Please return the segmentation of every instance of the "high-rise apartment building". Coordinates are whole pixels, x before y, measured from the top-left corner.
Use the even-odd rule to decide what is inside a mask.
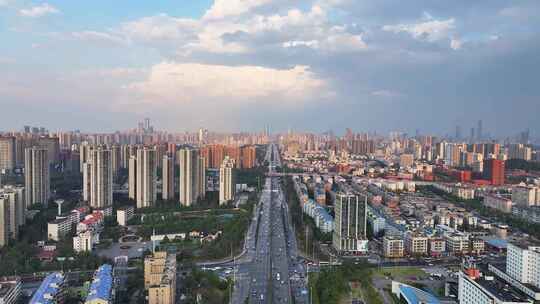
[[[365,201],[361,201],[358,196],[348,193],[339,193],[336,198],[335,207],[334,205],[335,213],[333,240],[333,245],[336,250],[341,253],[347,252],[358,253],[366,253],[368,249],[367,246],[368,242],[366,237],[367,215],[367,205]]]
[[[111,152],[111,163],[113,178],[116,178],[121,167],[121,158],[120,147],[117,145],[113,145],[109,148]]]
[[[90,163],[84,163],[82,167],[83,183],[83,200],[86,202],[90,202],[91,194],[91,167]]]
[[[180,203],[185,206],[190,206],[196,202],[199,196],[199,175],[201,170],[199,169],[200,159],[197,150],[187,149],[182,149],[177,152],[177,157],[180,169],[179,184]]]
[[[197,186],[196,184],[197,190],[197,199],[205,199],[206,195],[206,170],[205,163],[206,161],[204,157],[199,156],[197,160]]]
[[[10,227],[9,208],[9,202],[7,198],[1,197],[0,198],[0,248],[1,248],[9,244]]]
[[[0,174],[2,170],[8,170],[10,171],[14,169],[16,164],[15,140],[15,137],[0,137]]]
[[[25,149],[25,184],[26,198],[25,200],[27,207],[37,204],[41,204],[46,205],[50,197],[50,177],[49,168],[48,153],[46,149],[37,147],[34,147]]]
[[[137,200],[137,157],[135,156],[130,156],[129,161],[128,183],[128,197],[133,200]]]
[[[496,185],[497,186],[505,184],[505,163],[503,160],[495,159],[485,159],[483,165],[484,178],[490,181],[492,185]]]
[[[156,149],[145,147],[137,151],[136,198],[137,204],[137,208],[142,208],[154,206],[157,199],[157,168]]]
[[[51,137],[45,136],[37,139],[36,145],[43,148],[47,150],[47,154],[48,160],[51,163],[55,163],[59,162],[60,158],[60,149],[59,138],[57,137]]]
[[[540,245],[525,244],[509,243],[507,250],[507,258],[506,271],[509,276],[523,284],[530,284],[540,289]]]
[[[255,167],[256,163],[256,147],[254,146],[245,146],[241,148],[241,168],[244,169],[250,169]]]
[[[112,206],[113,202],[113,183],[112,156],[111,151],[103,147],[96,147],[91,151],[89,160],[90,170],[90,206],[94,208],[100,208]]]
[[[220,168],[219,187],[219,205],[225,204],[230,201],[234,199],[235,193],[234,168],[234,161],[228,157],[226,157],[222,164]]]
[[[171,200],[175,198],[174,183],[175,175],[174,170],[175,166],[174,161],[174,157],[166,155],[162,157],[162,200]]]
[[[0,189],[0,200],[3,199],[7,201],[8,213],[8,232],[9,238],[16,240],[19,234],[19,228],[25,223],[25,219],[26,207],[25,202],[24,187],[6,186]]]

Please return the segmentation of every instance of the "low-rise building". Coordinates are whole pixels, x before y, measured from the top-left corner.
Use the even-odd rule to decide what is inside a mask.
[[[134,213],[134,207],[130,206],[126,207],[122,207],[117,210],[117,221],[120,226],[127,226],[127,222],[133,217]]]
[[[428,250],[428,237],[422,234],[410,231],[405,234],[405,238],[404,243],[406,252],[410,255],[423,255],[427,254]]]
[[[402,237],[389,235],[388,236],[384,236],[383,241],[383,256],[387,258],[400,258],[404,256],[404,241]]]
[[[99,233],[96,233],[91,230],[87,230],[78,234],[77,236],[73,237],[73,247],[74,251],[78,253],[81,252],[91,252],[93,249],[94,245],[99,243]]]
[[[109,304],[114,303],[114,289],[113,270],[111,265],[106,264],[99,267],[94,274],[94,276],[90,286],[88,294],[85,301],[85,304]]]
[[[502,197],[503,196],[497,196],[489,194],[488,194],[484,196],[484,205],[490,208],[496,209],[505,213],[511,213],[512,211],[512,202],[510,199]]]
[[[48,304],[63,303],[64,298],[64,294],[65,278],[63,274],[59,272],[55,272],[48,275],[44,279],[39,287],[30,300],[29,304]]]
[[[446,241],[442,238],[436,237],[434,238],[430,238],[428,242],[429,244],[429,254],[432,256],[440,256],[445,252],[446,248]]]
[[[48,233],[48,239],[58,241],[62,238],[68,235],[71,231],[72,227],[72,223],[70,218],[68,217],[58,217],[53,221],[48,223],[48,229],[47,235]]]
[[[148,293],[148,304],[171,304],[175,303],[176,295],[176,255],[165,252],[156,252],[151,256],[145,258],[144,267],[144,286]]]

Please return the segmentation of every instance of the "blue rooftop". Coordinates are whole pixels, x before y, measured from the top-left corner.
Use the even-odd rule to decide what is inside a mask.
[[[112,266],[108,264],[104,264],[97,269],[94,275],[94,278],[91,284],[88,295],[85,302],[89,303],[88,302],[99,299],[109,301],[111,297],[113,283]]]
[[[61,287],[63,283],[64,279],[63,273],[56,272],[48,275],[43,281],[38,289],[33,296],[29,303],[30,304],[49,304],[55,303],[54,299],[57,294],[61,291]]]
[[[490,246],[495,247],[501,249],[506,249],[508,244],[508,241],[501,239],[489,239],[491,240],[487,240],[487,242]]]
[[[407,302],[411,304],[440,304],[440,301],[436,297],[429,293],[425,291],[409,286],[402,284],[400,286],[401,294],[405,297]]]

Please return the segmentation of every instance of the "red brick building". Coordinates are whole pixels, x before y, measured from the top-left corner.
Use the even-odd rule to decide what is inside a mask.
[[[492,159],[484,160],[483,166],[484,178],[490,181],[492,185],[503,185],[505,182],[505,162],[502,160]]]

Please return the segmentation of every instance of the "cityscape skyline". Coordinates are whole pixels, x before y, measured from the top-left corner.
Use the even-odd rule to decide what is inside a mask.
[[[540,89],[540,1],[401,0],[91,0],[0,0],[0,304],[200,304],[226,303],[233,304],[540,304]]]
[[[95,1],[88,4],[74,4],[68,1],[30,2],[11,0],[0,2],[0,18],[4,21],[0,36],[6,43],[0,49],[0,105],[4,114],[0,129],[31,122],[57,128],[109,131],[128,128],[132,122],[151,116],[159,128],[169,130],[207,128],[233,131],[257,129],[268,123],[277,130],[298,129],[317,131],[347,128],[381,131],[427,129],[440,133],[452,132],[456,125],[472,125],[480,118],[493,135],[504,136],[530,128],[533,133],[540,132],[535,113],[540,112],[539,93],[534,76],[540,65],[538,59],[540,18],[531,12],[538,11],[540,3],[531,0],[509,3],[504,1],[436,3],[416,0],[404,4],[389,0],[364,3],[347,0],[305,0],[297,2],[272,0],[184,1],[181,6],[171,2],[139,3]]]

